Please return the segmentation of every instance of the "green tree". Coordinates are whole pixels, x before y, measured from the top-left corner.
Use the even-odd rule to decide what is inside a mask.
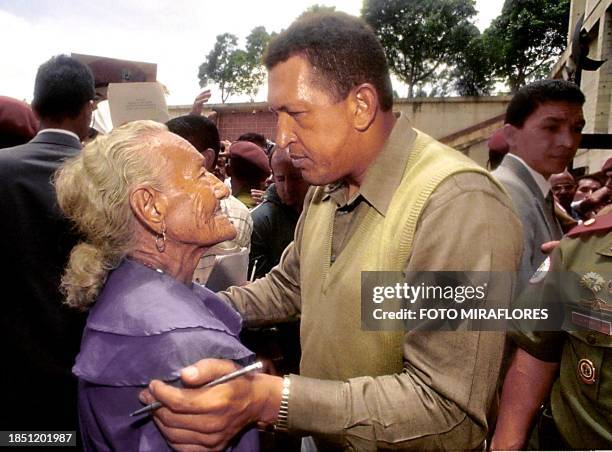
[[[495,76],[505,81],[513,93],[529,81],[546,76],[554,62],[566,47],[566,39],[569,17],[570,0],[506,0],[501,13],[484,32],[483,36],[491,63],[491,69]]]
[[[473,36],[473,25],[470,21],[476,14],[473,0],[364,0],[361,14],[365,21],[370,24],[381,41],[391,69],[398,78],[408,85],[408,97],[412,97],[417,92],[423,92],[424,86],[428,84],[434,86],[434,90],[446,90],[444,86],[448,83],[449,69],[456,64],[456,57],[470,42]]]
[[[201,88],[213,81],[217,84],[221,92],[221,99],[224,104],[231,95],[238,94],[247,94],[253,100],[264,81],[265,73],[262,62],[262,56],[272,36],[268,34],[264,27],[255,27],[246,39],[246,50],[237,47],[238,39],[235,35],[227,33],[218,35],[214,48],[206,57],[205,61],[200,65],[198,75]]]
[[[240,92],[249,95],[252,101],[263,84],[265,79],[265,69],[263,63],[263,55],[270,41],[276,35],[273,31],[270,35],[262,25],[253,29],[246,40],[246,51],[244,54],[244,75],[241,79],[241,85]]]
[[[472,37],[466,46],[456,55],[455,62],[455,66],[450,73],[450,77],[454,89],[460,96],[476,96],[489,95],[492,90],[494,81],[491,73],[489,57],[483,37],[474,25],[471,31]]]
[[[229,33],[218,35],[213,49],[207,56],[205,61],[200,65],[198,75],[200,87],[208,85],[211,81],[217,84],[221,92],[221,97],[223,104],[230,95],[236,92],[236,74],[239,69],[238,62],[235,53],[238,37]]]
[[[335,10],[335,6],[329,6],[318,4],[313,4],[298,16],[298,19],[300,19],[306,15],[313,13],[332,12],[336,11]]]

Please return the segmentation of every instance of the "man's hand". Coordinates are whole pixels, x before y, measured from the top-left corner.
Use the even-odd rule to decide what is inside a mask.
[[[604,186],[599,189],[593,192],[591,195],[584,198],[581,203],[576,206],[577,210],[582,214],[585,219],[593,217],[597,211],[609,204],[612,197],[612,191],[606,186]]]
[[[263,202],[265,194],[265,190],[251,189],[250,194],[251,192],[251,198],[256,205],[260,204]]]
[[[203,110],[203,104],[208,102],[211,96],[211,92],[210,89],[206,89],[199,94],[195,99],[190,114],[200,116]]]
[[[557,241],[552,241],[546,242],[541,245],[541,249],[542,253],[547,254],[549,254],[559,245],[560,241],[556,240]]]
[[[158,399],[164,406],[154,411],[154,421],[172,447],[179,451],[209,449],[217,450],[225,448],[232,438],[248,425],[258,422],[262,424],[270,424],[276,421],[281,400],[282,378],[263,374],[249,374],[223,384],[206,389],[200,388],[201,385],[234,371],[239,367],[231,361],[213,359],[205,359],[182,370],[181,378],[186,388],[180,389],[156,380],[152,381],[148,389],[140,393],[140,400],[148,404]]]

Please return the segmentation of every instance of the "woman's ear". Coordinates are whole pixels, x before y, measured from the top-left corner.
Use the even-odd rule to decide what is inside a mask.
[[[368,83],[364,83],[354,88],[352,94],[352,98],[354,110],[354,127],[361,132],[365,131],[370,127],[376,116],[379,107],[378,102],[378,95],[374,86]]]
[[[156,233],[161,233],[163,220],[166,212],[166,198],[162,193],[147,186],[139,186],[130,193],[130,206],[137,219],[143,224]]]

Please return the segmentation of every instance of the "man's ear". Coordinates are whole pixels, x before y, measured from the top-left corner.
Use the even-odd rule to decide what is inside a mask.
[[[364,83],[352,89],[352,97],[354,116],[354,126],[358,131],[362,132],[367,130],[375,119],[379,107],[378,100],[378,95],[374,86],[368,83]]]
[[[505,124],[503,128],[503,136],[506,142],[510,148],[515,147],[516,147],[516,136],[518,129],[513,125],[509,124]]]
[[[130,195],[130,206],[134,214],[140,222],[151,230],[158,234],[162,232],[162,224],[166,211],[166,199],[163,194],[147,186],[138,186]]]
[[[207,170],[207,171],[211,172],[214,168],[215,162],[215,151],[211,148],[206,148],[202,153],[205,162],[204,165]]]

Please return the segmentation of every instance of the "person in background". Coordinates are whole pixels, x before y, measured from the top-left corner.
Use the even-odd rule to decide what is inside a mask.
[[[571,213],[571,203],[573,200],[577,189],[577,185],[573,176],[566,170],[561,173],[551,175],[549,179],[552,192],[559,204],[565,209],[567,213]]]
[[[253,132],[248,132],[240,135],[236,141],[244,141],[253,143],[259,146],[267,155],[271,149],[269,140],[267,140],[265,136],[261,134]]]
[[[586,221],[593,218],[599,209],[608,203],[608,191],[602,183],[599,176],[594,175],[585,175],[578,179],[578,185],[574,199],[571,204],[573,209],[582,221]],[[601,170],[605,178],[605,171]]]
[[[504,157],[508,152],[509,148],[504,136],[503,128],[495,131],[490,137],[487,142],[487,145],[489,149],[487,165],[487,168],[491,171],[495,170],[501,163]]]
[[[578,202],[590,196],[594,192],[601,188],[602,184],[598,177],[594,175],[585,175],[578,178],[577,182],[577,186],[573,200],[574,202]]]
[[[303,178],[299,169],[292,165],[288,150],[276,147],[270,153],[270,161],[274,182],[267,190],[263,203],[254,208],[251,212],[254,221],[251,252],[249,256],[249,273],[254,280],[263,277],[278,264],[285,249],[293,240],[295,230],[307,192],[310,186]],[[260,354],[274,361],[275,370],[284,374],[298,371],[300,355],[299,338],[299,321],[292,321],[275,325],[274,328],[259,330],[246,330],[243,336],[245,342],[254,344],[252,348]]]
[[[564,172],[551,175],[549,181],[555,201],[555,213],[564,233],[568,232],[572,228],[577,225],[579,218],[576,212],[572,209],[571,204],[576,191],[576,184],[574,178],[566,169]]]
[[[177,381],[180,369],[194,360],[206,357],[224,357],[242,365],[250,364],[254,355],[237,339],[242,325],[240,316],[210,291],[192,282],[194,269],[206,249],[220,242],[233,239],[236,232],[229,219],[219,208],[219,201],[229,195],[229,190],[205,168],[203,156],[185,140],[169,132],[165,125],[150,121],[134,121],[117,128],[86,146],[80,155],[66,162],[59,170],[55,180],[59,205],[84,237],[73,249],[62,280],[67,306],[89,313],[79,352],[73,370],[79,381],[79,414],[85,451],[171,451],[150,417],[134,418],[129,415],[139,408],[138,394],[151,378],[161,378],[168,382]],[[233,450],[258,451],[258,431],[251,429],[236,437],[229,447]]]
[[[270,154],[270,163],[274,183],[267,189],[263,203],[252,210],[253,224],[252,244],[249,260],[249,275],[254,274],[255,278],[263,277],[279,262],[282,254],[288,244],[292,242],[297,221],[302,210],[305,197],[310,185],[303,178],[299,169],[292,165],[288,150],[275,147]]]
[[[530,322],[513,322],[516,330],[508,334],[517,348],[504,382],[499,413],[491,450],[519,450],[525,448],[531,427],[535,423],[537,432],[535,448],[539,450],[612,450],[612,393],[609,386],[612,378],[612,338],[609,327],[612,310],[612,233],[612,214],[608,208],[589,223],[585,223],[571,230],[553,252],[543,270],[534,274],[521,302],[528,306],[548,309],[548,318],[558,318],[557,323],[538,326]],[[550,403],[546,402],[550,394]]]
[[[0,96],[0,149],[24,144],[31,140],[37,133],[39,126],[39,122],[29,105],[19,100],[4,96]]]
[[[581,139],[581,132],[585,122],[582,109],[585,99],[579,87],[573,83],[562,80],[543,80],[521,87],[514,96],[507,107],[504,130],[504,138],[509,147],[509,151],[498,168],[491,173],[503,184],[510,195],[521,221],[523,228],[523,252],[521,265],[520,282],[521,288],[547,257],[540,247],[545,243],[559,240],[562,235],[562,230],[554,211],[554,200],[549,180],[550,175],[564,171],[574,157]]]
[[[32,108],[40,120],[39,132],[29,143],[0,150],[0,207],[4,216],[0,226],[0,241],[3,255],[0,261],[0,287],[4,294],[0,324],[0,352],[6,363],[0,375],[0,383],[5,390],[2,401],[4,412],[0,424],[1,430],[78,431],[77,406],[77,383],[70,371],[78,350],[85,318],[62,304],[63,297],[59,289],[61,274],[77,236],[58,209],[52,175],[65,159],[78,155],[91,123],[94,95],[94,80],[89,68],[67,55],[58,55],[41,64],[36,75]]]
[[[227,173],[231,180],[232,194],[250,209],[256,206],[251,197],[251,189],[264,189],[266,179],[271,173],[268,157],[262,149],[253,143],[245,141],[236,141],[229,147],[229,159],[227,167]]]

